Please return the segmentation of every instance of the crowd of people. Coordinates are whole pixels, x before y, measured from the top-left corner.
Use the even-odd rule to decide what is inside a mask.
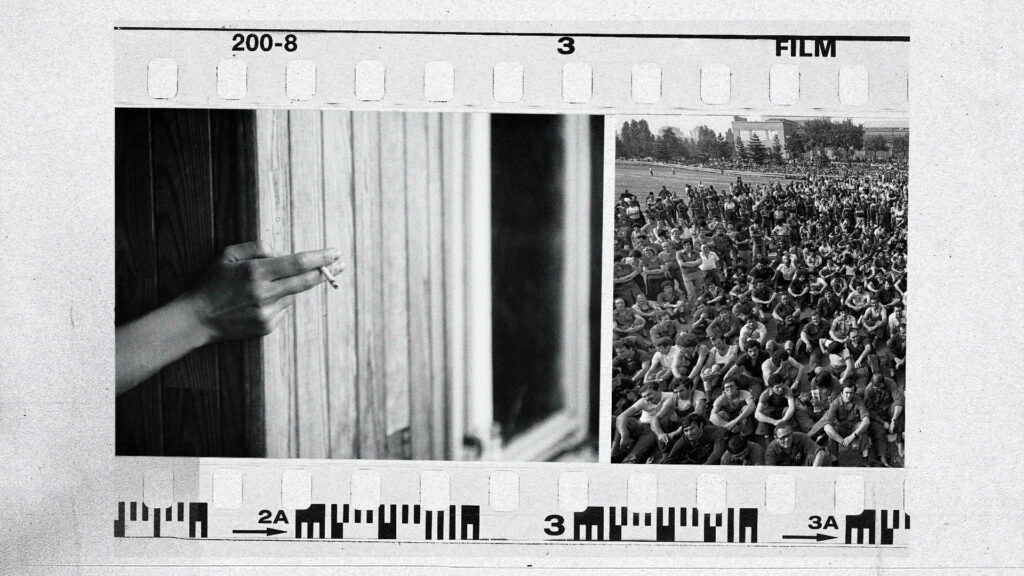
[[[642,200],[626,189],[617,198],[615,227],[612,461],[629,463],[901,466],[904,454],[907,275],[907,164],[894,162],[853,164],[819,170],[809,167],[801,179],[749,185],[739,177],[725,189],[691,183],[679,190],[640,191]]]

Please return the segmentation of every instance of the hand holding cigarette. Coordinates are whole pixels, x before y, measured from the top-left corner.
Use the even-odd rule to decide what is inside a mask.
[[[295,294],[309,290],[327,279],[334,287],[338,287],[334,276],[344,269],[336,249],[317,250],[288,255],[276,255],[255,243],[230,245],[208,269],[196,287],[164,306],[116,330],[116,387],[119,394],[191,351],[212,342],[266,335],[276,328]]]

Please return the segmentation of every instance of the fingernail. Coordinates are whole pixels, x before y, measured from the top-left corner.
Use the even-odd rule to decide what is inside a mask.
[[[340,256],[340,250],[337,248],[330,248],[328,254],[330,258],[337,260]]]
[[[331,265],[330,270],[332,274],[338,274],[344,270],[346,266],[344,262],[337,262]]]

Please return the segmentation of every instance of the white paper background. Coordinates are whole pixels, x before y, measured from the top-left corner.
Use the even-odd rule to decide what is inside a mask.
[[[85,491],[106,489],[102,463],[113,450],[113,299],[114,295],[113,178],[113,22],[133,20],[314,21],[418,19],[481,20],[720,20],[769,18],[785,20],[908,20],[911,24],[911,157],[910,252],[912,307],[908,380],[915,383],[908,423],[909,458],[908,509],[913,515],[913,549],[906,558],[806,560],[796,557],[679,558],[663,568],[709,566],[731,575],[743,566],[757,573],[814,574],[851,565],[842,574],[868,572],[910,574],[933,567],[952,573],[1011,573],[1024,569],[1024,472],[1018,435],[1024,394],[1016,365],[1024,359],[1022,325],[1022,136],[1021,115],[1024,54],[1018,41],[1024,10],[1015,2],[925,2],[828,4],[827,13],[812,2],[603,3],[538,1],[528,4],[381,2],[355,6],[304,1],[285,3],[222,1],[208,5],[148,2],[32,2],[4,0],[0,6],[0,411],[0,573],[22,574],[31,570],[8,562],[31,563],[37,573],[126,573],[127,567],[76,566],[83,551],[76,539],[76,498]],[[516,571],[524,566],[589,565],[586,558],[488,559],[487,564]],[[443,572],[466,561],[457,557],[414,560],[418,571]],[[158,573],[194,573],[173,567],[183,559],[153,558]],[[605,569],[612,574],[644,563],[619,558]],[[816,33],[843,33],[835,23]],[[248,574],[256,570],[249,566],[222,572]],[[338,566],[309,573],[340,573]],[[350,571],[365,574],[375,570],[350,566]],[[743,30],[758,33],[756,21]],[[694,31],[717,31],[710,24]]]

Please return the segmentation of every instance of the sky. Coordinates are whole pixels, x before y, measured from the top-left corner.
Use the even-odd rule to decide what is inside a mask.
[[[682,130],[684,134],[689,134],[690,130],[701,125],[706,125],[717,133],[721,133],[724,137],[726,132],[731,126],[733,115],[685,115],[679,114],[677,115],[651,115],[617,116],[613,117],[615,128],[618,134],[623,122],[632,119],[638,120],[642,119],[646,120],[652,132],[656,135],[660,133],[662,126],[674,126]],[[868,125],[907,126],[906,120],[885,120],[858,118],[851,118],[856,123]],[[743,116],[752,121],[761,120],[762,116],[749,114]]]

